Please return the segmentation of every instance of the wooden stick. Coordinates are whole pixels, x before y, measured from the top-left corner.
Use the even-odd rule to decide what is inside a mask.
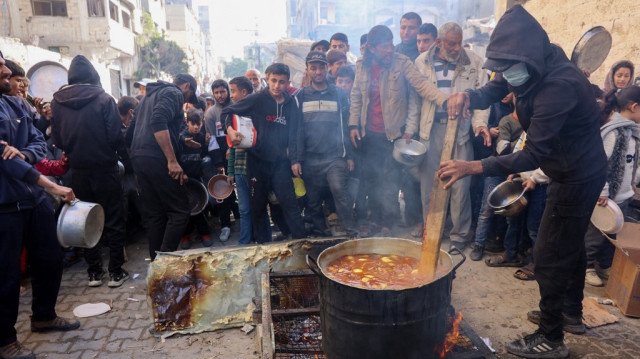
[[[421,275],[430,278],[434,277],[439,259],[439,253],[446,219],[449,205],[450,191],[443,188],[445,182],[440,179],[437,170],[434,176],[433,183],[430,195],[430,200],[425,222],[419,271]],[[459,124],[459,116],[458,118],[448,120],[445,135],[443,148],[441,158],[441,162],[453,159]]]

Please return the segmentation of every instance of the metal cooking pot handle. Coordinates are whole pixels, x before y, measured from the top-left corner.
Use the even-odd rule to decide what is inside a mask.
[[[503,215],[505,213],[505,209],[496,209],[495,211],[494,209],[494,214]]]
[[[458,248],[457,247],[452,247],[448,252],[449,254],[453,254],[451,253],[456,252],[462,256],[462,260],[457,264],[454,266],[452,270],[455,276],[455,274],[456,270],[466,261],[466,257],[464,253]]]
[[[72,206],[78,203],[79,202],[81,201],[77,198],[75,198],[69,202],[67,203],[71,206]]]
[[[322,277],[320,268],[315,259],[313,259],[308,253],[306,256],[306,262],[308,266],[314,273],[320,277]]]
[[[225,201],[222,199],[216,199],[216,202],[219,204],[221,204]]]

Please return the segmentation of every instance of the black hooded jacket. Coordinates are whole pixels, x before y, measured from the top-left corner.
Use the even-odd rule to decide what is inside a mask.
[[[180,130],[185,121],[182,107],[184,103],[184,97],[181,91],[176,85],[162,81],[147,84],[145,95],[136,109],[135,123],[131,123],[127,133],[127,138],[132,138],[130,149],[130,158],[143,157],[152,157],[167,160],[153,133],[165,130],[169,131],[171,142],[176,158],[180,157],[182,147],[179,141]]]
[[[89,61],[84,56],[76,56],[69,67],[69,84],[54,94],[51,106],[52,112],[52,134],[53,144],[64,151],[69,159],[69,164],[72,169],[103,170],[115,169],[118,159],[116,152],[120,143],[122,123],[115,100],[102,89],[98,74]]]
[[[525,63],[532,77],[524,84],[516,88],[512,87],[500,76],[482,88],[468,91],[472,109],[483,109],[498,101],[512,90],[516,95],[516,112],[521,123],[528,136],[524,149],[506,156],[491,157],[482,160],[484,176],[495,176],[531,170],[539,167],[554,181],[566,184],[581,184],[602,176],[607,164],[599,129],[600,111],[588,80],[576,66],[570,62],[560,47],[552,44],[543,28],[525,9],[518,5],[508,10],[500,20],[491,36],[486,56],[491,59],[513,60]]]

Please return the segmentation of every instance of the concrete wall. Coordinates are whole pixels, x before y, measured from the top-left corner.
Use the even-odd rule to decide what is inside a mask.
[[[539,21],[548,33],[551,41],[561,46],[570,58],[575,45],[584,33],[595,26],[603,26],[612,34],[613,42],[609,55],[601,67],[593,73],[590,79],[592,83],[603,87],[606,75],[613,63],[624,59],[632,61],[636,66],[636,78],[639,74],[640,58],[640,46],[638,42],[638,34],[640,34],[640,22],[637,17],[640,13],[640,1],[636,0],[567,0],[563,1],[549,0],[532,0],[526,1],[496,0],[496,18],[502,15],[504,11],[515,3],[524,3],[524,7]]]

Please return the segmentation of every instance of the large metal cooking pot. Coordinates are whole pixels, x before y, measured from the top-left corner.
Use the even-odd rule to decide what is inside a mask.
[[[347,241],[326,249],[320,253],[316,261],[307,255],[307,265],[320,277],[321,323],[323,342],[323,349],[327,357],[333,359],[386,359],[390,358],[419,359],[436,357],[449,329],[448,310],[450,306],[452,283],[456,270],[467,258],[457,249],[452,249],[462,255],[463,259],[455,266],[451,257],[447,252],[440,251],[439,268],[444,274],[428,283],[417,287],[395,290],[391,289],[381,290],[358,288],[339,282],[328,277],[326,269],[331,262],[345,255],[376,253],[385,255],[418,256],[421,251],[421,243],[411,240],[395,238],[367,238]]]
[[[415,166],[419,164],[422,160],[425,155],[427,150],[425,145],[418,141],[412,140],[408,145],[404,138],[399,138],[394,143],[394,148],[392,152],[393,158],[397,161],[405,165],[410,166]]]
[[[58,218],[57,227],[57,234],[60,244],[64,247],[70,247],[93,248],[99,241],[103,231],[105,215],[103,209],[100,204],[88,202],[85,202],[75,199],[63,206]]]
[[[526,191],[522,186],[522,181],[515,178],[513,182],[507,181],[503,182],[494,188],[489,194],[487,200],[489,207],[495,212],[493,213],[509,217],[519,214],[526,206],[528,202],[525,196],[524,197]]]

